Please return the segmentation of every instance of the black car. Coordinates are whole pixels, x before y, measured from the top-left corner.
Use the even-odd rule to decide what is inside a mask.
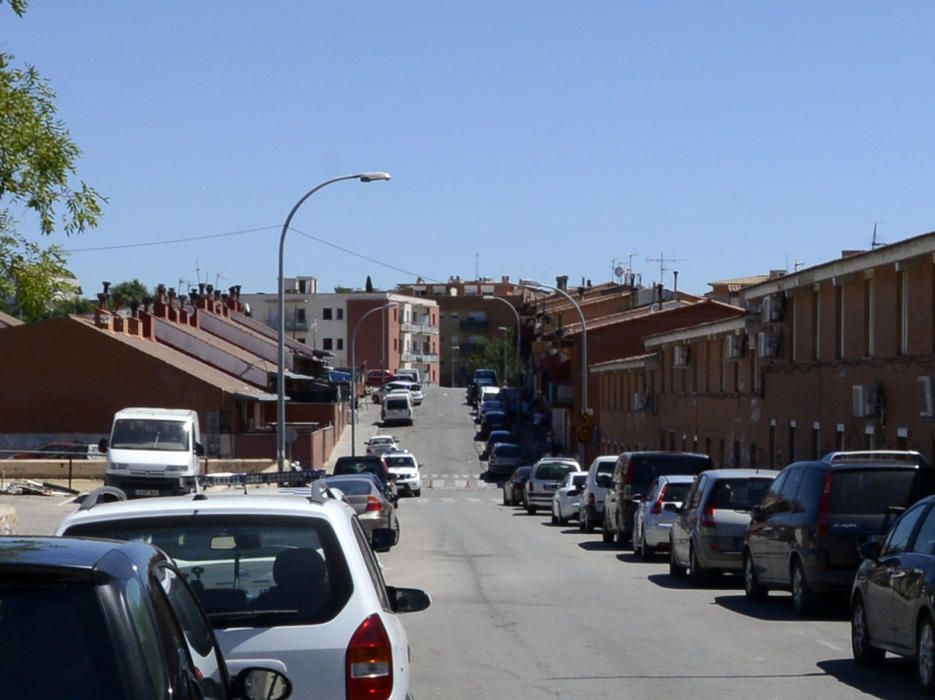
[[[935,472],[918,452],[904,451],[832,452],[819,461],[797,462],[786,467],[775,480],[760,505],[753,510],[747,532],[743,555],[745,590],[748,599],[763,599],[769,589],[791,590],[794,611],[805,615],[816,606],[822,594],[849,595],[860,560],[857,548],[865,541],[881,537],[900,513],[919,499],[935,492]]]
[[[109,700],[223,700],[229,698],[288,698],[292,686],[283,675],[271,669],[247,668],[231,682],[223,656],[204,612],[184,578],[162,551],[148,544],[54,537],[0,537],[0,689],[34,700],[96,700],[103,697]]]
[[[497,429],[491,431],[488,435],[485,444],[485,446],[479,457],[481,461],[489,459],[490,451],[493,445],[499,442],[505,442],[510,443],[514,442],[512,433],[510,430],[502,429]]]
[[[501,411],[488,411],[485,415],[483,420],[480,425],[478,436],[481,439],[486,440],[493,430],[505,430],[510,428],[509,418],[505,412]]]
[[[524,486],[529,477],[532,466],[523,466],[515,469],[512,474],[509,480],[505,482],[502,489],[503,493],[503,505],[519,505],[523,498]]]
[[[344,456],[337,458],[332,471],[333,475],[338,475],[368,473],[373,475],[379,480],[386,495],[395,504],[398,500],[398,494],[393,480],[393,476],[389,471],[388,466],[382,456],[376,455],[359,455],[355,456]]]
[[[859,547],[863,560],[855,575],[851,596],[851,631],[853,655],[858,664],[869,665],[882,662],[886,651],[915,659],[916,675],[921,687],[928,692],[935,692],[935,497],[930,496],[913,505],[894,525],[881,545],[878,540],[869,540]]]

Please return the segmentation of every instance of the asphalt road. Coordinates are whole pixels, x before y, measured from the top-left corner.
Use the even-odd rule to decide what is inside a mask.
[[[502,506],[500,489],[479,480],[482,468],[463,391],[432,387],[416,413],[416,425],[383,430],[373,422],[379,411],[371,406],[360,412],[358,442],[379,431],[395,434],[424,464],[422,497],[400,501],[401,543],[381,558],[388,584],[425,588],[434,600],[429,610],[403,617],[411,641],[414,697],[455,699],[544,698],[792,698],[918,698],[910,663],[891,657],[878,669],[860,669],[851,659],[846,608],[831,608],[820,617],[801,621],[792,613],[788,594],[773,593],[765,603],[747,603],[739,580],[726,579],[699,591],[669,577],[664,559],[647,565],[632,555],[602,544],[599,534],[581,534],[575,526],[550,526],[548,512],[530,516],[520,509]],[[21,533],[50,534],[72,506],[64,497],[0,497],[0,503],[12,502],[17,508]]]

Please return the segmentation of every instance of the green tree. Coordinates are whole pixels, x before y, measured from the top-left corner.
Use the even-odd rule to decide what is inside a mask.
[[[32,66],[14,67],[14,56],[0,52],[0,208],[0,305],[28,321],[46,317],[59,298],[76,293],[77,284],[66,268],[64,253],[60,247],[52,246],[45,250],[17,230],[17,223],[10,215],[10,206],[16,206],[31,210],[38,218],[38,232],[47,236],[59,227],[68,235],[81,233],[97,225],[105,198],[83,182],[72,184],[80,151],[57,116],[53,90]],[[27,4],[26,0],[7,0],[15,15],[23,16]]]
[[[510,330],[503,336],[483,338],[478,341],[476,352],[466,356],[465,365],[469,373],[479,368],[495,368],[501,381],[515,386],[519,372],[516,364],[514,331]]]
[[[370,275],[368,275],[366,279],[365,287],[365,291],[369,293],[374,291],[374,289],[372,281]]]
[[[128,305],[134,299],[141,302],[146,297],[152,296],[148,288],[140,281],[136,278],[130,280],[111,285],[109,289],[110,294],[115,303],[119,303],[124,306]]]

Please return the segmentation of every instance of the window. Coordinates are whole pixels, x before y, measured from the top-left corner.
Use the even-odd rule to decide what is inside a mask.
[[[336,319],[339,320],[343,320],[344,316],[344,309],[340,307],[336,309]]]
[[[926,555],[935,555],[935,509],[930,509],[923,522],[919,530],[914,543],[911,551]]]
[[[874,281],[872,278],[864,280],[864,318],[865,324],[864,353],[866,357],[872,357],[875,352],[875,323],[874,294]]]
[[[328,307],[322,308],[322,320],[332,320],[332,308]]]
[[[780,512],[790,512],[797,509],[797,500],[799,487],[805,473],[805,469],[798,468],[791,470],[788,477],[782,487],[780,494],[780,502],[777,509]]]
[[[797,325],[798,321],[797,314],[797,297],[792,297],[791,312],[791,327],[792,331],[791,346],[791,362],[797,362]]]
[[[333,339],[328,337],[322,339],[322,346],[324,350],[333,350]]]
[[[884,545],[883,550],[886,555],[899,554],[907,551],[911,535],[919,521],[928,504],[916,506],[906,513],[899,521],[888,536]]]
[[[788,461],[791,463],[796,460],[796,426],[794,423],[790,423],[789,427],[788,442]]]
[[[821,458],[820,449],[820,424],[814,424],[812,432],[812,458],[817,460]]]
[[[304,324],[306,321],[306,308],[297,307],[295,310],[295,318],[296,322]]]
[[[343,350],[344,348],[344,343],[343,338],[340,338],[336,339],[336,349],[339,350]]]
[[[817,513],[819,506],[825,480],[825,472],[818,469],[806,469],[801,481],[796,498],[797,504],[797,511],[812,514]]]
[[[767,492],[762,503],[763,510],[769,512],[775,512],[780,501],[780,493],[791,471],[783,471],[775,480]]]

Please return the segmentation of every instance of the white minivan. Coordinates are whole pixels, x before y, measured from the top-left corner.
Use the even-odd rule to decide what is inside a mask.
[[[395,378],[401,380],[405,379],[417,384],[421,384],[421,378],[420,371],[415,368],[401,368],[396,371]]]
[[[413,425],[413,405],[412,396],[409,391],[393,391],[386,395],[382,403],[381,414],[381,423],[385,425],[396,423],[400,423],[409,425]]]

